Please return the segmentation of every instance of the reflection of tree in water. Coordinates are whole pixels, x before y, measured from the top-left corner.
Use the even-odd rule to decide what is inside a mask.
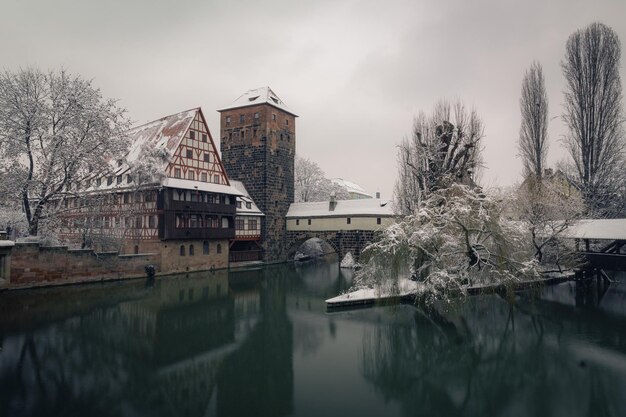
[[[404,312],[412,315],[413,321],[401,320],[389,326],[380,326],[363,340],[362,369],[365,377],[388,399],[401,402],[406,415],[488,416],[535,415],[614,415],[617,408],[621,409],[623,415],[625,406],[619,389],[624,387],[624,377],[575,357],[569,346],[572,329],[567,329],[548,318],[522,311],[495,297],[471,297],[456,311],[439,314],[436,310],[426,313],[407,307]]]

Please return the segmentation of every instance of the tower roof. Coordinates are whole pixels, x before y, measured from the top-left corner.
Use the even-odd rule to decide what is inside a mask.
[[[227,106],[217,110],[220,112],[233,109],[262,104],[268,104],[286,112],[296,117],[299,117],[289,109],[285,104],[273,91],[269,86],[249,90]]]

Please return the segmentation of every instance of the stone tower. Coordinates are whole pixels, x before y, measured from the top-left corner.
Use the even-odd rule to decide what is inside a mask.
[[[220,130],[222,162],[230,178],[243,182],[254,201],[265,215],[261,228],[261,232],[265,261],[277,261],[284,260],[286,255],[285,241],[286,223],[285,217],[290,205],[294,200],[294,164],[296,143],[295,128],[295,120],[298,116],[289,110],[276,94],[268,86],[248,91],[227,107],[220,109]]]

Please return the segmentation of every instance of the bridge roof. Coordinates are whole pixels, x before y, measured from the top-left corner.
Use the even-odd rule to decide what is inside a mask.
[[[626,240],[626,219],[587,219],[576,222],[563,233],[565,237],[581,239],[608,240]]]
[[[286,217],[290,218],[301,217],[338,217],[345,216],[367,216],[390,217],[394,215],[391,205],[388,201],[372,198],[368,199],[337,200],[334,210],[331,211],[329,201],[296,203],[291,204]]]

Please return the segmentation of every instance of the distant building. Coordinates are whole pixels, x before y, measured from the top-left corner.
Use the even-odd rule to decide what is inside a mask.
[[[345,180],[341,178],[332,178],[331,181],[335,184],[345,189],[348,193],[351,199],[369,199],[374,197],[365,191],[362,187],[352,182]]]

